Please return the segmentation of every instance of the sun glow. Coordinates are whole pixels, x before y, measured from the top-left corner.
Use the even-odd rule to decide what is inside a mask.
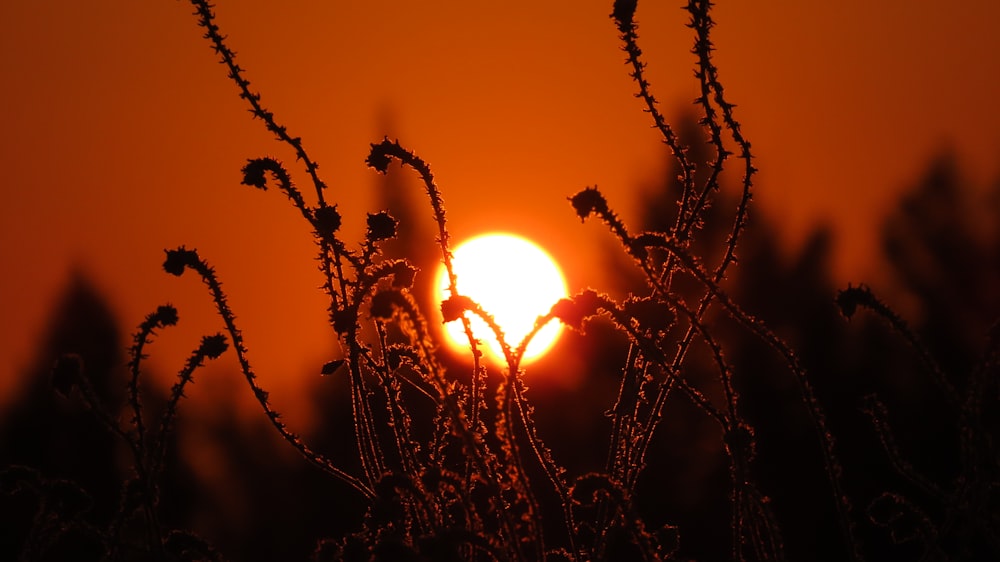
[[[546,314],[559,299],[568,296],[566,282],[556,262],[537,245],[519,236],[503,233],[491,233],[472,238],[464,242],[453,251],[453,264],[459,294],[469,297],[495,318],[511,348],[516,348],[533,327],[537,317]],[[541,356],[548,351],[559,337],[563,326],[557,321],[552,321],[536,334],[525,350],[523,362],[528,362]],[[478,316],[467,312],[475,337],[484,344],[484,351],[495,359],[503,359],[502,350],[493,333]],[[446,341],[455,349],[468,350],[468,340],[460,320],[445,324]],[[439,304],[450,295],[446,271],[443,265],[438,268],[435,282],[436,300]]]

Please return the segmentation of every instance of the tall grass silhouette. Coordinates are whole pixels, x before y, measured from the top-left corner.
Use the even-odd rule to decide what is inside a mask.
[[[164,407],[151,414],[140,391],[146,355],[157,333],[177,323],[177,309],[163,305],[141,322],[129,351],[128,414],[123,421],[94,393],[80,359],[69,355],[58,362],[51,380],[58,393],[77,395],[129,449],[132,474],[121,490],[120,509],[108,527],[88,531],[100,560],[219,560],[224,556],[192,532],[166,528],[158,516],[159,484],[179,404],[201,365],[231,350],[250,389],[273,428],[303,459],[367,502],[354,533],[318,540],[315,560],[675,560],[685,530],[670,524],[648,524],[636,504],[669,397],[681,396],[714,424],[729,467],[728,551],[732,560],[784,560],[785,546],[778,518],[755,474],[757,435],[747,420],[733,379],[741,375],[727,357],[727,344],[712,325],[713,313],[730,318],[777,356],[796,385],[814,437],[812,455],[824,473],[842,544],[834,559],[865,559],[857,522],[869,520],[885,527],[896,541],[920,540],[926,559],[944,558],[956,526],[974,525],[970,533],[997,554],[997,463],[980,396],[994,387],[1000,338],[994,329],[987,354],[962,391],[956,389],[904,323],[865,288],[847,288],[837,299],[847,317],[861,306],[886,319],[915,349],[960,422],[962,471],[953,484],[945,487],[920,474],[894,445],[886,407],[873,396],[864,405],[895,468],[918,488],[939,499],[945,514],[937,520],[902,493],[887,490],[864,510],[853,504],[845,487],[837,446],[809,377],[792,348],[732,298],[723,285],[736,262],[751,203],[755,169],[753,152],[713,60],[711,1],[688,1],[700,127],[711,154],[706,162],[696,161],[661,112],[645,71],[633,1],[615,1],[611,12],[638,100],[681,170],[675,223],[664,231],[635,231],[622,221],[598,187],[586,187],[570,197],[566,212],[602,222],[643,279],[646,293],[617,300],[592,288],[560,301],[540,316],[525,341],[511,343],[486,309],[457,290],[443,192],[427,162],[396,139],[372,143],[366,164],[384,175],[395,161],[419,177],[433,213],[441,261],[447,271],[450,296],[439,306],[445,322],[462,322],[468,342],[468,373],[445,369],[427,315],[411,292],[418,268],[406,260],[384,257],[381,246],[397,236],[397,220],[386,211],[369,214],[363,240],[349,243],[340,232],[341,213],[306,146],[264,105],[230,47],[208,2],[192,0],[198,24],[255,118],[295,153],[309,188],[301,191],[284,164],[270,157],[251,158],[243,169],[243,184],[264,190],[277,187],[291,202],[313,234],[330,323],[345,353],[322,366],[321,373],[349,379],[356,461],[313,448],[281,421],[247,356],[247,345],[218,275],[204,255],[183,246],[167,250],[162,268],[170,275],[199,278],[223,323],[224,332],[203,337],[180,371]],[[613,325],[629,342],[616,397],[607,415],[610,428],[605,469],[576,475],[563,466],[540,434],[524,379],[522,356],[533,334],[552,321],[584,333],[596,318]],[[707,211],[732,199],[719,198],[725,170],[735,170],[739,186],[724,245],[715,261],[699,254],[700,238],[720,215]],[[491,379],[469,318],[484,319],[501,346],[505,365]],[[5,471],[4,487],[48,486],[40,474],[22,468]],[[697,349],[707,350],[714,378],[690,376]],[[46,512],[69,528],[60,506]],[[27,559],[44,548],[29,543],[22,551]],[[962,545],[954,553],[984,552]]]

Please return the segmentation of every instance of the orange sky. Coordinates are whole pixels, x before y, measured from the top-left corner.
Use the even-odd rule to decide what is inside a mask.
[[[280,386],[283,378],[321,364],[332,356],[308,228],[278,193],[261,193],[239,185],[239,170],[247,158],[271,154],[283,159],[303,187],[305,174],[246,111],[194,22],[188,3],[170,0],[45,1],[0,4],[0,161],[3,171],[0,229],[0,397],[10,391],[14,374],[30,361],[52,299],[75,263],[91,275],[123,317],[127,332],[160,303],[171,301],[180,308],[182,324],[151,351],[165,370],[177,369],[198,336],[220,329],[198,280],[162,274],[162,249],[186,243],[215,264],[242,324],[264,386]],[[485,6],[469,2],[286,2],[277,13],[272,2],[218,0],[218,21],[264,102],[309,148],[347,221],[347,234],[358,235],[377,178],[363,163],[369,144],[388,132],[431,163],[445,197],[453,231],[459,238],[490,229],[509,229],[534,238],[565,263],[572,291],[602,282],[588,268],[594,237],[607,236],[598,225],[580,225],[564,198],[596,183],[626,219],[634,217],[635,190],[662,175],[661,146],[633,94],[607,2],[520,0]],[[877,223],[899,192],[919,178],[928,157],[950,145],[971,179],[982,185],[1000,176],[1000,34],[1000,2],[848,1],[825,3],[777,0],[769,2],[719,2],[714,35],[721,78],[758,156],[757,211],[780,219],[789,244],[821,220],[835,226],[838,238],[837,271],[843,282],[868,279],[875,267]],[[694,97],[692,38],[678,4],[645,1],[638,8],[641,43],[655,93],[670,116]]]

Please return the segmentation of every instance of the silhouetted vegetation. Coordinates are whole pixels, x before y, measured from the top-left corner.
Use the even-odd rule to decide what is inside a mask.
[[[900,285],[920,307],[915,329],[865,285],[836,290],[829,271],[830,233],[820,228],[796,257],[782,256],[770,224],[749,218],[756,162],[712,58],[710,1],[688,2],[698,96],[694,118],[682,119],[676,131],[662,115],[644,71],[634,1],[615,1],[611,13],[641,105],[660,134],[673,165],[661,188],[645,202],[642,225],[626,225],[596,185],[573,194],[565,211],[606,226],[621,271],[615,287],[582,290],[538,317],[536,331],[551,321],[566,324],[583,382],[578,390],[526,388],[522,363],[526,342],[508,342],[488,312],[456,289],[443,193],[424,159],[388,137],[372,145],[366,164],[392,181],[380,211],[368,213],[364,240],[350,244],[341,237],[341,215],[305,146],[267,110],[235,59],[207,1],[191,0],[199,25],[254,115],[301,161],[310,189],[300,190],[283,164],[270,157],[250,158],[243,170],[243,184],[264,190],[277,186],[299,212],[314,235],[329,319],[343,351],[317,368],[320,427],[337,429],[302,437],[286,425],[260,385],[221,281],[205,256],[184,246],[167,250],[163,267],[171,275],[200,279],[225,328],[198,341],[169,391],[149,386],[146,359],[158,333],[178,323],[178,310],[163,304],[137,327],[125,359],[111,314],[82,279],[76,279],[58,309],[25,400],[5,420],[0,441],[1,558],[16,560],[277,560],[505,560],[980,560],[1000,557],[1000,463],[994,443],[997,433],[1000,279],[1000,204],[969,205],[952,162],[943,157],[885,225],[885,251]],[[178,450],[179,406],[200,366],[231,352],[264,415],[248,427],[223,408],[197,430],[214,434],[237,505],[219,505]],[[451,296],[439,305],[445,321],[463,323],[470,348],[463,358],[441,352],[422,305],[430,268],[438,259],[448,271]],[[416,174],[433,214],[436,259],[420,239],[399,174]],[[472,315],[487,321],[504,351],[504,367],[490,369],[468,324]],[[557,408],[570,392],[585,411],[571,425]],[[247,514],[242,524],[210,524],[237,511]]]

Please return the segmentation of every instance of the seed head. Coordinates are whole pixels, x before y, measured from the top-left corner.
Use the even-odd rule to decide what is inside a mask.
[[[380,144],[371,144],[371,148],[370,153],[366,160],[366,164],[382,174],[386,174],[392,158],[387,152],[387,148],[393,145],[386,137]]]
[[[453,295],[441,303],[441,310],[444,322],[447,323],[459,319],[465,311],[473,308],[474,304],[472,300],[468,297],[460,295]]]
[[[624,34],[633,24],[634,13],[637,6],[637,0],[615,0],[613,10],[611,16],[615,21],[620,31]]]
[[[398,222],[387,211],[382,211],[375,214],[368,214],[367,224],[368,228],[368,238],[371,242],[394,238],[396,234]]]
[[[372,297],[370,311],[372,317],[385,320],[391,319],[394,315],[397,309],[406,307],[405,297],[399,291],[393,290],[388,290],[376,294]]]
[[[418,270],[405,262],[399,261],[393,267],[393,277],[392,286],[396,288],[405,289],[411,288]]]
[[[264,159],[250,159],[246,165],[242,168],[243,177],[242,184],[252,186],[266,191],[266,175],[265,173],[268,169]]]
[[[215,335],[203,337],[201,342],[200,351],[207,357],[211,359],[215,359],[217,358],[228,349],[228,344],[224,335],[220,334],[215,334]]]
[[[867,286],[863,285],[855,287],[849,285],[847,289],[839,291],[836,300],[837,304],[845,318],[850,319],[856,311],[858,306],[863,305],[871,305],[876,299]]]
[[[324,206],[317,209],[314,214],[314,225],[317,231],[321,236],[329,238],[338,230],[341,225],[341,217],[335,206]]]
[[[552,311],[555,317],[559,318],[564,324],[577,331],[581,331],[584,320],[592,316],[597,314],[600,300],[596,292],[589,289],[569,299],[560,299],[553,307]]]
[[[608,208],[607,203],[603,196],[596,187],[588,187],[570,198],[571,203],[579,217],[584,220],[594,213],[603,214],[608,212]]]
[[[168,273],[177,276],[182,275],[186,267],[190,267],[196,264],[199,260],[198,253],[194,250],[188,250],[182,246],[173,250],[166,250],[166,258],[163,264],[164,270]]]
[[[674,314],[668,304],[658,300],[647,298],[641,298],[637,299],[633,298],[628,300],[623,303],[624,312],[629,316],[636,320],[643,329],[647,329],[659,332],[669,329],[674,320]]]
[[[176,325],[179,319],[177,309],[171,305],[168,304],[159,306],[153,315],[155,321],[158,326],[162,328],[163,327]]]

